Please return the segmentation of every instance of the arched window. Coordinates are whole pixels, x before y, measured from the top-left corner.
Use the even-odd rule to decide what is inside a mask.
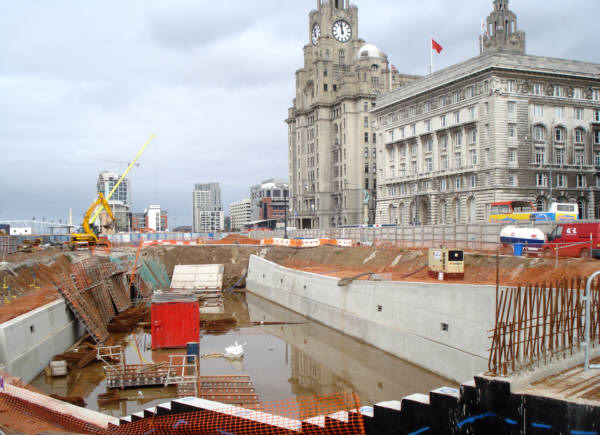
[[[534,141],[537,142],[545,142],[546,140],[546,130],[544,126],[542,125],[535,125],[533,131]]]
[[[583,198],[579,198],[577,202],[579,215],[578,213],[578,219],[586,219],[588,218],[587,213],[587,201]]]
[[[440,211],[439,222],[442,224],[446,224],[447,222],[447,206],[446,201],[441,201],[440,206]]]
[[[341,49],[338,51],[338,55],[339,65],[341,66],[345,65],[345,50]]]
[[[562,127],[556,127],[554,131],[554,138],[555,142],[564,143],[566,134],[565,129]]]
[[[468,214],[468,222],[475,222],[476,218],[475,198],[471,197],[467,202]]]
[[[461,221],[461,208],[460,199],[456,199],[455,201],[454,214],[454,222],[456,223],[460,223]]]
[[[546,204],[547,206],[547,201],[545,197],[538,197],[536,200],[536,210],[539,211],[546,211],[547,209]]]

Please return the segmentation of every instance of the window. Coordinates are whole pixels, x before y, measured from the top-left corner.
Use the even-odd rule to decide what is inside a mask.
[[[324,84],[323,87],[324,91],[327,92],[328,90],[328,84]]]
[[[559,128],[555,128],[555,142],[564,142],[565,138],[565,131],[563,128],[557,127]]]
[[[534,95],[542,95],[543,93],[543,87],[541,83],[534,83],[532,87],[532,91]]]
[[[470,187],[472,188],[476,188],[477,182],[476,184],[477,177],[476,179],[476,175],[471,175],[470,178]]]
[[[442,155],[440,158],[440,168],[443,170],[447,170],[448,168],[448,159],[447,155]]]
[[[456,123],[456,124],[460,123],[460,113],[461,112],[458,111],[454,112],[454,123]]]
[[[545,140],[545,128],[542,126],[535,126],[534,129],[534,140],[540,142],[544,142]]]
[[[370,133],[366,132],[364,134],[364,141],[365,143],[369,143],[369,134]]]
[[[365,116],[364,119],[364,127],[367,128],[369,127],[369,120],[368,116]]]
[[[594,154],[594,163],[595,167],[600,167],[600,153],[599,151],[595,151]]]
[[[462,144],[463,133],[462,132],[458,132],[456,133],[455,134],[454,140],[455,142],[455,146],[461,146]]]
[[[461,178],[460,176],[456,176],[454,179],[454,186],[455,190],[460,190],[461,188]]]
[[[487,102],[484,103],[485,114],[488,115],[489,115],[489,103]]]
[[[376,165],[375,162],[372,166],[372,174],[376,174]]]
[[[415,107],[414,105],[409,108],[409,116],[411,116],[411,117],[416,115],[416,105]]]
[[[439,99],[439,107],[441,108],[445,107],[446,103],[445,105],[446,101],[445,96],[440,96]]]
[[[509,101],[508,104],[508,113],[511,114],[515,113],[516,109],[516,103],[512,101]]]
[[[564,149],[560,148],[556,148],[554,154],[555,160],[555,164],[562,165],[565,163],[565,153]]]
[[[469,131],[470,143],[471,144],[476,144],[477,140],[477,129],[472,129]]]
[[[514,164],[518,161],[516,160],[517,154],[517,150],[513,148],[509,148],[508,151],[508,163],[510,164]]]
[[[372,158],[375,159],[376,159],[376,148],[372,148]],[[394,149],[394,153],[393,154],[395,159],[395,147]]]
[[[554,111],[554,115],[555,119],[563,119],[564,117],[564,107],[560,106],[555,106]]]
[[[515,84],[514,80],[508,80],[507,83],[507,92],[512,93],[515,91]]]
[[[556,97],[562,97],[563,95],[563,90],[561,86],[559,85],[553,85],[553,96]]]
[[[596,101],[600,101],[600,90],[598,89],[593,89],[592,92],[592,100]]]
[[[425,159],[425,171],[428,172],[428,173],[433,171],[433,165],[432,158],[429,158]]]
[[[475,120],[476,114],[476,108],[474,106],[469,108],[469,120]]]
[[[455,162],[455,168],[461,168],[462,166],[462,153],[460,152],[455,152],[454,156]]]
[[[576,187],[579,188],[583,188],[587,187],[587,178],[585,175],[581,174],[577,174],[576,177]]]
[[[574,164],[578,166],[583,166],[585,163],[585,159],[584,150],[575,150],[574,153]]]
[[[576,99],[581,100],[582,98],[582,89],[577,87],[573,89],[573,98]]]
[[[446,191],[447,189],[447,180],[446,178],[442,178],[440,181],[440,191]]]
[[[445,127],[446,125],[446,115],[442,115],[441,117],[440,115],[440,123],[441,127]]]
[[[338,61],[340,66],[346,65],[345,64],[345,51],[342,49],[338,51]]]
[[[412,124],[411,127],[411,135],[414,136],[416,135],[416,124]]]
[[[512,138],[516,137],[516,124],[512,123],[509,123],[508,126],[508,137]]]
[[[539,187],[547,187],[548,183],[548,179],[547,174],[539,173],[537,173],[536,176],[536,186]]]
[[[535,149],[534,162],[537,164],[544,164],[545,162],[545,147],[536,147]]]
[[[378,77],[374,76],[376,77],[371,77],[372,85],[372,86],[377,87],[379,84],[379,77]]]
[[[557,174],[556,179],[556,187],[566,187],[567,183],[566,176],[565,174]]]
[[[430,132],[431,130],[431,121],[429,120],[425,120],[427,121],[424,121],[425,130],[426,132]]]
[[[441,150],[446,150],[448,146],[448,135],[445,135],[441,137],[440,146]]]
[[[433,146],[433,141],[430,137],[425,140],[425,151],[428,153],[432,152]]]
[[[423,108],[424,113],[428,113],[431,109],[431,103],[428,101],[424,103]]]
[[[575,143],[584,143],[584,130],[580,129],[576,129],[575,132]]]
[[[471,165],[476,165],[477,163],[477,151],[474,149],[469,151],[469,160]]]
[[[372,138],[372,143],[375,144],[376,144],[377,141],[376,140],[377,134],[375,133],[373,133]]]
[[[369,178],[365,178],[365,189],[367,189],[368,191],[369,187]]]
[[[366,112],[368,111],[368,102],[364,102],[363,105],[363,111]]]
[[[475,95],[475,86],[469,86],[467,89],[467,95],[469,98],[473,98]]]
[[[368,158],[369,154],[368,151],[368,147],[364,147],[364,157],[367,158]],[[394,152],[393,148],[390,153],[390,159],[393,160]]]
[[[577,120],[583,120],[584,116],[584,109],[582,108],[575,108],[574,111],[574,119]]]
[[[534,107],[534,116],[537,117],[543,117],[544,114],[543,105],[535,104]]]
[[[457,91],[455,91],[452,95],[452,103],[456,104],[457,103],[460,101],[460,93]]]
[[[516,174],[510,173],[509,172],[508,178],[508,182],[509,186],[516,186],[517,184],[517,179]]]
[[[365,163],[364,170],[364,172],[368,174],[369,172],[369,168],[368,163]]]
[[[600,122],[600,110],[595,110],[594,113],[594,121],[596,122]]]

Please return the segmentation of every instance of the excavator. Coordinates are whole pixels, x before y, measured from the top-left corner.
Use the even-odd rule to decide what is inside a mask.
[[[116,221],[108,202],[118,187],[147,147],[155,135],[152,134],[143,146],[134,159],[106,197],[104,197],[103,193],[99,191],[97,199],[91,205],[86,212],[83,219],[83,232],[71,233],[70,244],[71,250],[75,250],[79,247],[83,247],[104,246],[110,249],[110,242],[107,237],[97,236],[90,227],[90,223],[92,225],[104,207],[110,220],[107,225],[101,225],[106,229],[111,228],[111,224]],[[103,206],[98,209],[99,205]]]
[[[83,233],[72,233],[70,240],[71,251],[81,247],[104,246],[110,248],[110,242],[107,237],[97,236],[91,228],[90,225],[90,218],[97,207],[100,205],[105,209],[112,223],[115,219],[111,209],[107,201],[102,192],[99,192],[97,198],[86,211],[83,220]]]

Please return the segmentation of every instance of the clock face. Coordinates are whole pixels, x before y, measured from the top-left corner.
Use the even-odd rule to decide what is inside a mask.
[[[350,40],[352,35],[352,30],[350,24],[343,20],[338,20],[333,24],[332,29],[332,33],[335,39],[340,42],[346,42]]]
[[[320,36],[320,27],[318,23],[315,23],[312,29],[312,41],[313,45],[317,46]]]

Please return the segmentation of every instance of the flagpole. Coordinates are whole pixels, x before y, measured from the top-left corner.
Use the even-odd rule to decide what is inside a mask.
[[[430,40],[429,44],[430,58],[430,75],[433,74],[433,46],[432,48],[433,41],[433,37],[431,37]]]

